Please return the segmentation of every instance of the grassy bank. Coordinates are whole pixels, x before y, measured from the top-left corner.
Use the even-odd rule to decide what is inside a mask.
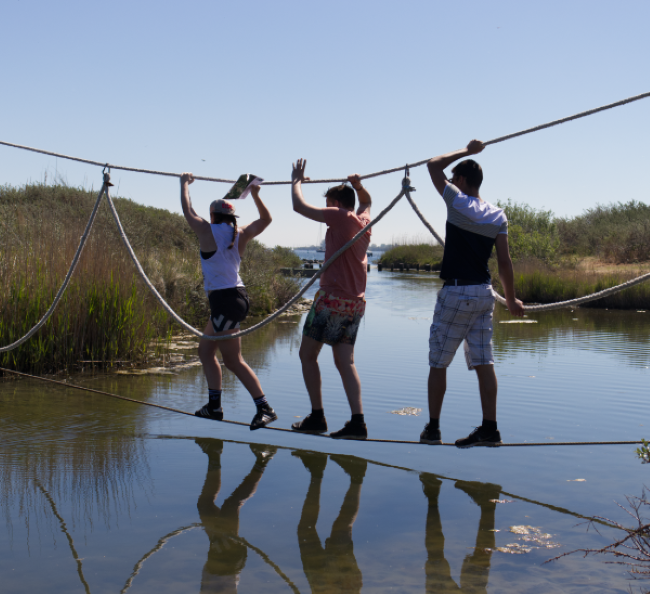
[[[0,356],[0,365],[23,371],[40,373],[74,369],[81,361],[93,361],[105,366],[120,362],[146,362],[148,344],[154,339],[164,336],[171,330],[170,320],[140,280],[120,239],[106,203],[100,207],[94,227],[65,296],[47,324],[24,345]],[[37,322],[49,307],[65,276],[96,198],[95,192],[60,186],[29,185],[22,188],[0,187],[0,344],[4,346],[15,341]],[[191,324],[203,328],[208,317],[208,304],[203,290],[197,240],[182,216],[164,210],[139,205],[129,200],[117,198],[115,202],[126,232],[149,278],[174,309]],[[286,302],[298,289],[294,280],[277,274],[279,267],[295,265],[296,255],[284,248],[268,249],[258,242],[251,242],[242,261],[241,275],[251,295],[251,315],[267,314]]]
[[[411,244],[406,243],[399,245],[395,245],[384,253],[379,261],[383,266],[388,266],[401,263],[411,266],[418,264],[422,266],[430,264],[433,270],[439,270],[442,262],[443,248],[439,245],[433,245],[425,243],[415,243]]]

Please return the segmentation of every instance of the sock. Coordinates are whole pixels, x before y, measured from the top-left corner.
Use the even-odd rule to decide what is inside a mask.
[[[484,419],[483,418],[482,425],[483,428],[492,432],[496,432],[497,430],[497,423],[498,422]]]
[[[430,417],[429,426],[430,429],[435,430],[439,429],[439,418],[435,418],[435,419]]]
[[[209,410],[213,412],[221,410],[221,400],[222,390],[210,389],[208,389],[209,395],[209,399],[208,406]]]
[[[312,407],[311,417],[317,420],[324,418],[324,409],[313,409]]]
[[[263,395],[257,399],[253,399],[255,404],[258,408],[268,407],[268,403],[266,397]]]
[[[351,419],[351,423],[354,424],[361,425],[359,424],[364,424],[364,415],[362,414],[352,414]]]

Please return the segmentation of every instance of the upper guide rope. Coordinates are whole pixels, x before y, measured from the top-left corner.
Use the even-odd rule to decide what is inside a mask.
[[[555,126],[601,112],[610,109],[621,106],[650,97],[650,91],[596,108],[520,131],[503,136],[484,142],[484,145],[496,144],[514,138]],[[11,147],[65,159],[113,169],[171,177],[179,177],[182,174],[153,170],[116,165],[62,154],[8,142],[0,140],[0,145]],[[401,171],[403,166],[359,176],[363,180]],[[235,180],[194,175],[194,179],[204,181],[226,183],[235,183]],[[331,183],[344,182],[348,178],[331,178],[329,179],[316,179],[307,181],[303,183]],[[263,185],[289,185],[292,181],[272,181],[263,183]],[[429,159],[425,159],[408,165],[407,168],[417,167],[426,163]]]

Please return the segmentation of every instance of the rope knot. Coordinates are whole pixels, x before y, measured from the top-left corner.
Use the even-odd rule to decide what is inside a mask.
[[[416,191],[416,189],[415,188],[411,186],[411,181],[409,177],[405,176],[402,181],[402,186],[403,190],[411,192]]]

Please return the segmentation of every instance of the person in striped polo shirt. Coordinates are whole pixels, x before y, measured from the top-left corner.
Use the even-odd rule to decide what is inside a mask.
[[[431,159],[427,165],[433,184],[447,205],[446,239],[440,276],[445,282],[438,294],[430,334],[428,394],[430,419],[420,437],[421,443],[442,444],[439,420],[446,389],[446,371],[462,341],[468,368],[477,372],[483,417],[482,424],[467,437],[454,442],[458,447],[495,446],[502,443],[496,419],[497,386],[492,349],[492,322],[495,300],[488,263],[492,250],[496,247],[499,276],[503,287],[508,309],[512,315],[523,316],[523,304],[515,297],[513,268],[508,245],[508,222],[504,211],[483,200],[478,193],[484,175],[479,164],[470,158],[462,161],[453,168],[451,180],[447,178],[443,170],[457,160],[482,152],[485,144],[473,139],[466,148]]]

